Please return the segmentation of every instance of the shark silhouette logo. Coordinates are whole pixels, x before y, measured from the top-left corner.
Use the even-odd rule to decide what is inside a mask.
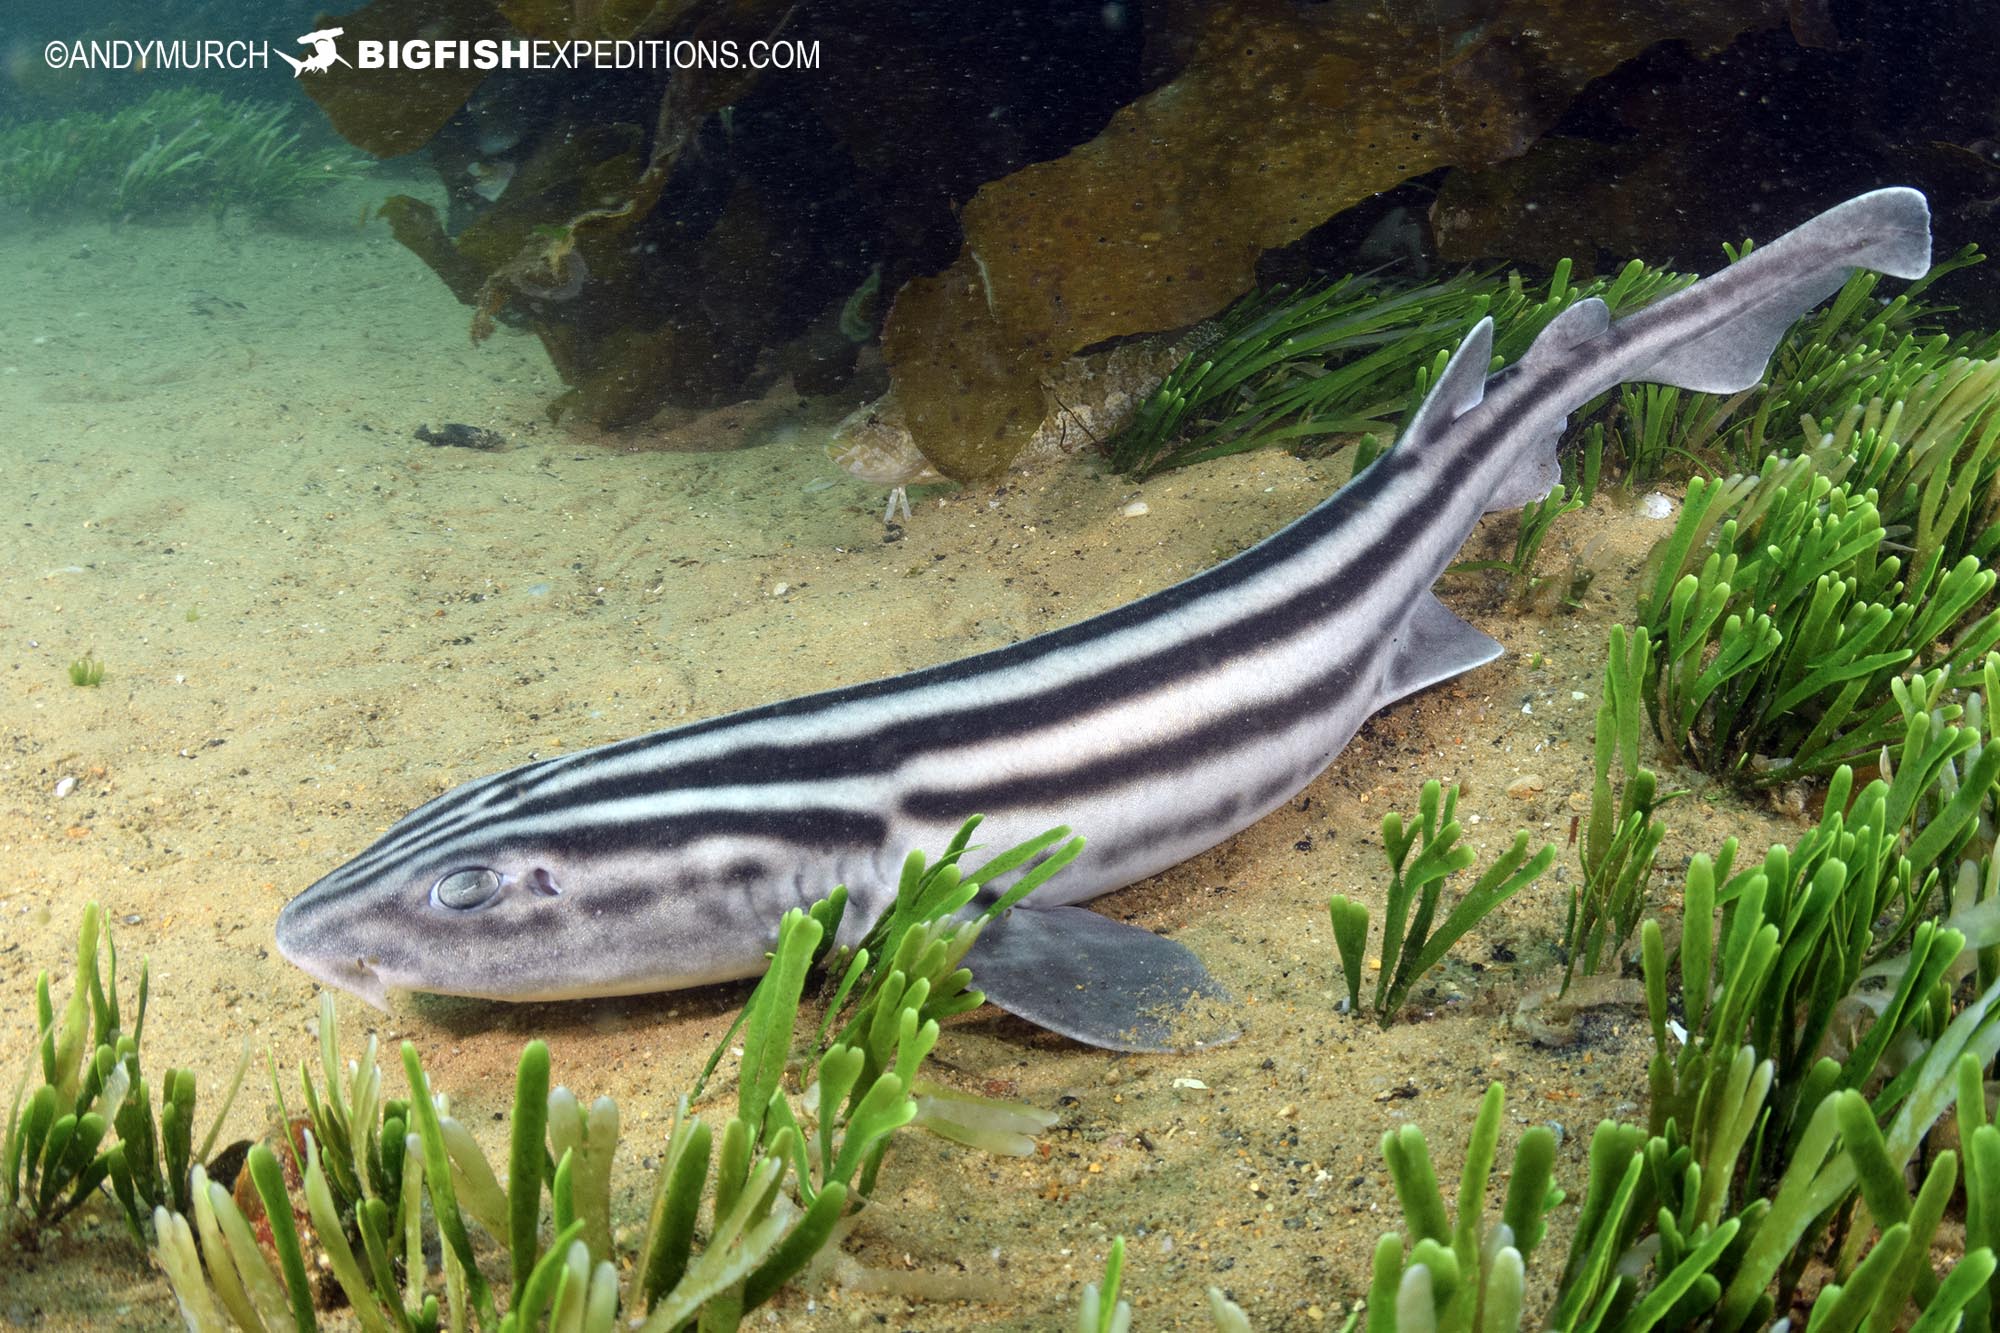
[[[296,59],[282,52],[276,53],[293,67],[295,78],[306,72],[320,73],[331,69],[334,64],[350,64],[336,49],[334,39],[344,33],[344,28],[335,27],[310,32],[297,38],[297,43],[313,46],[312,54],[304,59]]]

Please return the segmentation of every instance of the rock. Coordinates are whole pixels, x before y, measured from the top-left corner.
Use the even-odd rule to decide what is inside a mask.
[[[1101,134],[1057,160],[1039,162],[984,186],[963,210],[963,251],[944,273],[905,284],[884,327],[884,351],[917,444],[942,474],[960,480],[998,475],[1027,443],[1040,417],[1036,377],[1081,348],[1121,335],[1188,326],[1252,287],[1255,260],[1358,201],[1439,166],[1490,163],[1519,154],[1556,120],[1577,90],[1656,42],[1675,38],[1704,49],[1781,18],[1781,5],[1643,0],[1611,10],[1585,3],[1507,4],[1456,43],[1440,44],[1433,28],[1396,7],[1295,6],[1270,0],[1238,0],[1193,11],[1190,57],[1178,77],[1121,109]]]
[[[339,49],[350,61],[300,78],[297,86],[318,104],[345,140],[379,157],[400,156],[422,147],[463,105],[487,75],[487,71],[458,67],[415,69],[361,69],[350,62],[355,43],[362,41],[400,42],[444,34],[467,41],[506,39],[517,35],[490,0],[373,0],[363,7],[320,23],[320,27],[340,27]]]
[[[1075,455],[1082,449],[1103,444],[1129,424],[1138,407],[1191,347],[1212,336],[1212,325],[1203,325],[1179,339],[1153,338],[1130,340],[1110,350],[1072,357],[1038,380],[1037,393],[1040,413],[1026,446],[1011,460],[1014,470],[1025,471]],[[945,481],[916,443],[899,392],[893,387],[879,399],[851,413],[836,428],[826,447],[829,457],[844,470],[867,483],[893,487]]]

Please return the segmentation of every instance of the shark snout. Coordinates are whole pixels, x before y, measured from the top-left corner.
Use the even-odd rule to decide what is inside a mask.
[[[356,995],[375,1007],[387,1011],[387,986],[378,970],[381,960],[324,938],[323,932],[315,928],[314,914],[305,894],[286,905],[281,911],[275,929],[276,942],[283,957],[324,984]]]

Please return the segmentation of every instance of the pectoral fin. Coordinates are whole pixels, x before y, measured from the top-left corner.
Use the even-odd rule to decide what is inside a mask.
[[[994,1004],[1034,1024],[1092,1046],[1115,1050],[1144,1052],[1183,1051],[1234,1039],[1240,1030],[1222,1011],[1233,1000],[1190,950],[1173,941],[1080,907],[1018,908],[988,924],[965,961],[975,985]]]

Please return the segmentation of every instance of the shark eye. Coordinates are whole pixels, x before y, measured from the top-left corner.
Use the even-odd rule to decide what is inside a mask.
[[[448,872],[437,881],[432,890],[432,899],[437,904],[457,910],[468,910],[482,906],[498,892],[502,882],[500,872],[484,867],[469,867]]]

